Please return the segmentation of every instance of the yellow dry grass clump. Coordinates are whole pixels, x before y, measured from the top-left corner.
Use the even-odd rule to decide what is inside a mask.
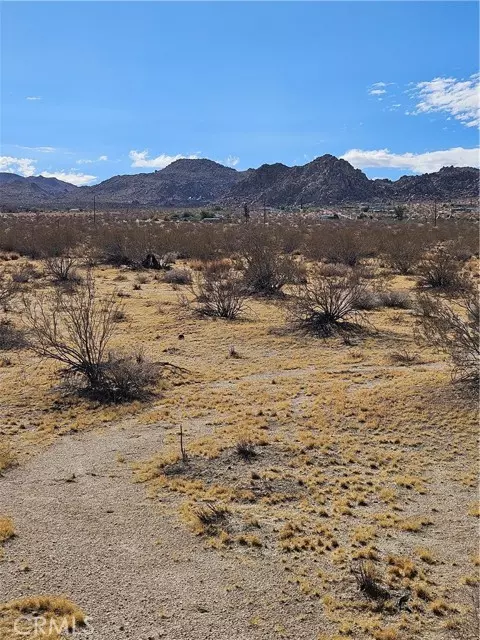
[[[8,517],[0,517],[0,561],[4,554],[2,547],[3,543],[4,543],[15,536],[15,531],[14,524],[12,519]]]
[[[43,595],[45,596],[32,596],[10,601],[0,606],[0,639],[5,640],[10,640],[15,637],[21,637],[31,640],[40,637],[47,637],[51,640],[59,640],[65,637],[65,632],[73,632],[86,627],[88,621],[84,613],[79,607],[63,596]]]

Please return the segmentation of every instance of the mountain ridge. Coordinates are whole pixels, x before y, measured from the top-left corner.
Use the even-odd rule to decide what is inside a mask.
[[[57,179],[40,176],[24,177],[9,173],[0,173],[0,206],[36,206],[56,208],[91,207],[95,196],[98,206],[197,207],[216,203],[231,206],[246,202],[251,205],[287,206],[302,205],[307,206],[389,201],[405,202],[418,200],[470,198],[478,197],[480,171],[472,167],[443,167],[436,172],[410,176],[405,175],[394,181],[387,179],[370,179],[359,169],[355,168],[345,160],[326,153],[303,165],[288,166],[281,163],[264,164],[257,168],[240,171],[208,159],[179,159],[162,169],[153,172],[113,176],[95,185],[79,187]]]

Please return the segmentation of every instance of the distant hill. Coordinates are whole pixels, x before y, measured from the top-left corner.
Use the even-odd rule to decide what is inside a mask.
[[[45,194],[48,196],[55,196],[70,193],[76,191],[77,187],[69,183],[53,178],[48,178],[41,176],[24,177],[11,173],[0,172],[0,194],[4,194],[3,189],[8,188],[14,193],[22,193],[22,191],[26,191],[38,194]]]
[[[327,205],[347,203],[393,201],[404,202],[437,199],[445,201],[477,197],[479,192],[479,170],[471,167],[444,167],[438,172],[415,176],[404,176],[397,180],[371,180],[360,170],[356,169],[346,161],[327,154],[304,165],[291,167],[278,163],[240,172],[207,159],[181,159],[156,172],[116,176],[90,187],[78,187],[54,178],[34,177],[25,178],[11,173],[0,173],[0,204],[4,206],[24,207],[28,206],[58,209],[76,207],[91,208],[95,196],[99,209],[114,206],[197,207],[217,203],[235,206],[247,201],[250,205],[265,203],[270,206],[313,205]]]
[[[94,195],[101,201],[113,203],[129,203],[176,207],[198,206],[216,201],[226,194],[233,185],[242,178],[242,173],[207,159],[179,159],[161,170],[151,173],[117,176],[109,179],[93,187],[84,187],[77,195],[82,198],[87,196],[91,201]]]

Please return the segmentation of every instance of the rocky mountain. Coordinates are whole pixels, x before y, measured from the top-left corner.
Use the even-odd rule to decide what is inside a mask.
[[[210,203],[219,199],[238,181],[242,179],[242,173],[207,159],[181,159],[172,163],[163,169],[150,173],[131,175],[115,176],[93,187],[84,187],[76,194],[80,199],[87,198],[92,200],[94,194],[100,201],[112,203],[126,203],[174,207],[197,206]]]
[[[41,176],[24,177],[11,173],[0,172],[0,195],[1,201],[11,198],[17,198],[21,203],[29,204],[31,199],[37,199],[41,200],[70,194],[76,191],[77,187],[69,183],[53,178],[48,178]]]
[[[477,197],[479,192],[479,170],[469,167],[444,167],[438,172],[415,176],[404,176],[397,180],[371,180],[361,171],[355,168],[346,161],[327,154],[304,165],[291,167],[278,163],[240,172],[207,159],[183,159],[175,161],[163,169],[155,172],[116,176],[90,187],[77,187],[54,178],[34,177],[23,178],[14,174],[0,173],[0,205],[18,207],[30,206],[57,209],[78,207],[91,208],[95,196],[98,208],[126,206],[149,207],[196,207],[216,203],[235,206],[247,201],[252,206],[264,204],[276,207],[298,205],[310,206],[362,202],[376,202],[389,201],[404,202],[436,199],[446,201]]]
[[[368,201],[375,197],[375,188],[373,182],[361,171],[355,168],[346,161],[327,154],[301,166],[288,167],[281,164],[263,165],[233,186],[224,200],[233,203],[243,200],[250,202],[265,202],[271,206],[330,204],[349,202]]]

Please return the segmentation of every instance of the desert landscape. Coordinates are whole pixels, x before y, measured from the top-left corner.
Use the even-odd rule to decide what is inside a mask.
[[[1,298],[4,309],[0,327],[2,404],[0,503],[1,637],[36,637],[41,623],[55,639],[70,626],[76,637],[116,638],[372,638],[379,640],[477,637],[478,525],[477,464],[478,252],[476,223],[459,220],[423,221],[314,221],[296,214],[265,226],[260,218],[238,223],[164,222],[161,215],[134,220],[119,216],[65,216],[14,214],[1,218]]]
[[[87,1],[2,0],[0,32],[0,640],[477,640],[480,636],[480,501],[479,497],[480,279],[480,4],[472,0],[418,1]]]

